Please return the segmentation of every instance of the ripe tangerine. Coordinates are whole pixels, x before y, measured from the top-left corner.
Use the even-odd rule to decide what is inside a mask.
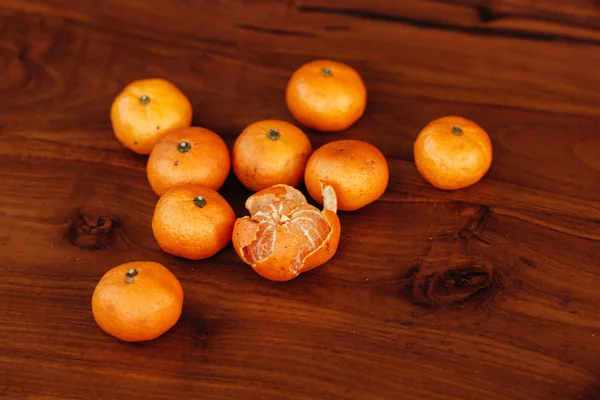
[[[152,221],[152,228],[154,236],[162,250],[172,255],[194,260],[204,259],[213,256],[230,243],[234,223],[236,218],[233,209],[229,204],[218,192],[203,186],[190,184],[177,186],[170,189],[159,199],[156,205]]]
[[[323,205],[322,184],[324,183],[332,186],[337,196],[338,208],[345,211],[353,211],[361,208],[379,199],[386,190],[389,180],[389,168],[385,157],[379,149],[372,144],[362,141],[350,139],[330,142],[320,147],[312,154],[307,163],[304,178],[306,187],[311,197],[319,203]]]
[[[155,144],[165,133],[171,129],[190,126],[192,119],[192,107],[190,102],[183,92],[173,84],[165,79],[154,78],[138,80],[131,82],[117,95],[112,104],[110,112],[111,121],[115,136],[124,146],[137,153],[145,155],[150,154]]]
[[[292,115],[303,125],[321,131],[340,131],[346,129],[355,123],[364,113],[366,106],[367,90],[362,78],[355,69],[343,63],[329,60],[316,60],[304,64],[293,73],[286,87],[286,100],[287,106]]]
[[[486,131],[480,126],[474,122],[464,118],[455,116],[446,116],[430,122],[419,134],[413,146],[415,164],[422,177],[436,188],[448,190],[455,190],[470,186],[478,182],[488,171],[491,166],[493,155],[491,141]]]
[[[207,129],[199,127],[185,127],[172,130],[160,139],[150,154],[147,164],[147,175],[150,185],[158,196],[162,196],[167,190],[174,186],[184,184],[198,184],[216,190],[220,189],[228,177],[231,166],[231,160],[228,148],[224,140],[217,134]]]
[[[183,291],[180,282],[174,274],[161,264],[147,261],[140,261],[127,263],[114,267],[106,272],[96,286],[92,298],[92,310],[94,319],[101,329],[120,340],[132,342],[152,340],[160,336],[173,327],[180,317],[182,311]]]
[[[292,186],[297,186],[301,183],[306,162],[312,151],[312,147],[310,141],[304,132],[292,124],[284,121],[274,120],[263,120],[251,124],[239,135],[234,144],[232,154],[234,172],[239,181],[248,189],[255,192],[277,184],[286,184]]]

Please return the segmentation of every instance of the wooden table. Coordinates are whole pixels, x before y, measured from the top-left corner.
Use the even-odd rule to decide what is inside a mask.
[[[600,2],[589,0],[410,0],[166,1],[0,0],[0,399],[415,399],[528,399],[593,400],[600,396]],[[194,108],[194,124],[215,130],[231,145],[243,128],[258,119],[277,118],[295,122],[285,107],[284,89],[291,72],[306,61],[325,57],[349,63],[362,73],[369,91],[367,113],[348,131],[325,135],[307,130],[315,148],[337,138],[355,138],[372,142],[385,153],[392,173],[389,188],[381,200],[354,213],[340,212],[342,235],[339,251],[329,263],[286,284],[263,279],[242,263],[231,246],[212,258],[194,263],[161,253],[149,226],[157,199],[147,183],[144,158],[124,149],[113,136],[108,112],[115,95],[131,80],[158,76],[171,80],[189,96]],[[91,294],[98,280],[108,268],[133,260],[152,260],[166,264],[181,280],[186,298],[180,323],[158,340],[137,344],[122,343],[100,331],[91,314]],[[477,121],[489,132],[496,153],[491,170],[479,184],[464,190],[444,193],[422,180],[413,163],[412,145],[422,126],[443,115],[460,115]],[[232,175],[221,191],[241,217],[248,194]],[[99,217],[105,220],[89,250],[83,248],[74,225],[97,226]]]

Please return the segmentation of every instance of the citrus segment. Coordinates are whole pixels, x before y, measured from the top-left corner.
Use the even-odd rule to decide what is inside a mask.
[[[329,185],[324,186],[323,194],[327,201],[323,212],[308,203],[300,191],[288,185],[275,185],[251,196],[246,202],[246,207],[250,213],[250,217],[239,218],[234,226],[233,245],[242,260],[253,267],[255,271],[265,278],[280,281],[292,279],[302,273],[325,263],[335,254],[339,242],[340,230],[339,218],[336,213],[336,200],[335,193]]]

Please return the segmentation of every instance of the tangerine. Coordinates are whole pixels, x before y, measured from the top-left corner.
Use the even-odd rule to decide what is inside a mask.
[[[321,184],[325,183],[332,186],[337,196],[338,208],[345,211],[353,211],[361,208],[380,198],[385,191],[389,182],[389,168],[385,157],[379,149],[373,145],[363,141],[350,139],[330,142],[320,147],[312,154],[307,163],[304,178],[306,187],[311,197],[319,203],[323,204]]]
[[[439,189],[454,190],[470,186],[478,182],[487,173],[491,166],[493,155],[491,141],[486,131],[473,121],[458,116],[447,116],[435,120],[426,125],[419,134],[413,146],[415,163],[418,170],[425,180]]]
[[[147,261],[139,261],[122,264],[112,268],[106,272],[96,286],[92,298],[92,310],[95,321],[103,331],[121,340],[132,342],[152,340],[160,336],[173,327],[181,316],[183,299],[184,295],[181,284],[175,275],[161,264]]]
[[[230,243],[234,223],[236,218],[233,209],[225,199],[215,190],[195,184],[173,186],[157,201],[152,221],[152,228],[154,236],[162,250],[172,255],[194,260],[204,259],[213,256]]]
[[[329,60],[316,60],[304,64],[293,73],[286,87],[286,100],[287,106],[292,115],[305,126],[321,131],[340,131],[346,129],[355,123],[364,113],[366,106],[367,90],[362,78],[355,69],[343,63]]]
[[[230,172],[231,162],[229,150],[224,140],[217,134],[207,129],[199,127],[185,127],[172,130],[159,140],[150,154],[147,164],[147,174],[150,185],[157,195],[161,196],[170,188],[177,185],[197,183],[214,190],[219,190],[226,180]]]
[[[110,116],[114,134],[121,144],[139,154],[147,155],[151,153],[152,149],[157,142],[168,130],[180,127],[186,127],[191,125],[192,117],[192,107],[190,102],[181,90],[169,81],[159,78],[137,80],[130,83],[117,95],[112,104],[110,112]]]
[[[232,154],[234,172],[239,181],[248,189],[255,192],[272,186],[276,184],[286,184],[292,186],[297,186],[301,183],[306,162],[312,151],[312,147],[310,141],[304,132],[292,124],[284,121],[276,120],[263,120],[251,124],[239,135],[234,144]]]
[[[307,203],[305,196],[297,189],[289,185],[279,184],[258,192],[248,198],[245,205],[251,216],[236,219],[233,234],[232,244],[240,258],[262,277],[276,281],[286,281],[296,278],[299,274],[315,268],[329,261],[337,251],[341,230],[339,218],[337,214],[336,193],[330,185],[323,185],[324,210],[320,211],[315,207]]]

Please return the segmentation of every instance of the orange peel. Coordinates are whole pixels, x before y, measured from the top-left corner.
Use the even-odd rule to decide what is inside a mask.
[[[245,206],[251,215],[236,219],[231,241],[239,257],[255,271],[264,278],[275,281],[287,281],[295,278],[300,274],[322,265],[331,259],[337,251],[341,232],[340,222],[337,213],[337,198],[333,186],[322,184],[323,204],[322,211],[307,202],[306,197],[296,188],[283,184],[277,184],[254,194],[247,199]]]

